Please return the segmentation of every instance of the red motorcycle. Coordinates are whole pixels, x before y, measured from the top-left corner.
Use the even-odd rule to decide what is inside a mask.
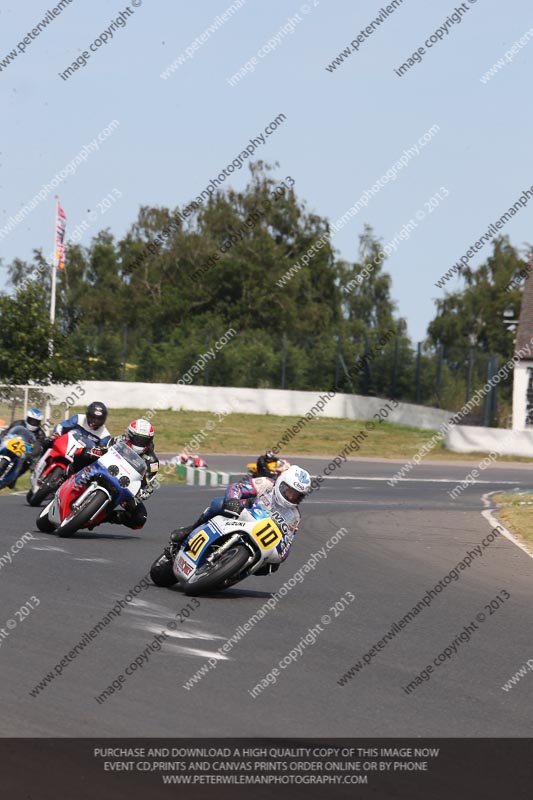
[[[143,458],[124,442],[119,441],[94,463],[66,480],[41,512],[36,522],[38,529],[43,532],[56,532],[61,537],[69,537],[78,531],[87,528],[91,529],[107,518],[110,512],[117,508],[135,508],[135,497],[140,494],[147,466]]]
[[[200,469],[207,469],[207,464],[205,460],[198,454],[192,455],[186,452],[183,452],[177,456],[177,463],[181,465],[188,466]]]
[[[103,453],[89,437],[84,435],[80,430],[74,429],[56,438],[49,449],[45,451],[31,472],[31,488],[25,497],[30,506],[38,506],[46,499],[53,494],[69,475],[69,469],[76,459],[78,459],[76,466],[70,470],[70,474],[78,470],[88,462],[80,463],[80,457],[89,454],[97,457]]]

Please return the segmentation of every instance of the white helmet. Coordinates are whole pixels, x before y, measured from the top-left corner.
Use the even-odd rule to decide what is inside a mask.
[[[274,486],[274,495],[277,502],[280,506],[292,507],[298,505],[304,498],[311,488],[311,481],[309,473],[305,470],[295,465],[293,465],[279,475]]]
[[[40,427],[43,420],[43,415],[41,411],[36,408],[32,408],[27,414],[25,423],[28,430],[32,432],[36,432]]]
[[[150,422],[145,419],[141,418],[131,422],[128,428],[126,436],[126,441],[136,453],[141,455],[147,452],[153,443],[154,437],[154,429]]]

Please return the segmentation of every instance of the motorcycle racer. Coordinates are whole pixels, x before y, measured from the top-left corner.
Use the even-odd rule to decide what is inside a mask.
[[[289,467],[288,462],[278,459],[276,455],[271,450],[267,450],[264,454],[260,455],[257,459],[255,473],[252,477],[267,477],[276,480],[279,474]]]
[[[105,424],[108,413],[106,406],[100,402],[96,401],[89,404],[85,414],[76,414],[60,423],[56,424],[53,431],[52,438],[56,438],[61,435],[71,430],[77,429],[81,431],[85,437],[94,442],[96,446],[102,446],[107,445],[111,437],[111,435]]]
[[[94,443],[93,448],[88,445],[81,455],[77,455],[67,474],[76,473],[101,456],[103,452],[102,448],[109,443],[111,435],[105,424],[108,413],[105,404],[96,401],[89,404],[85,414],[77,414],[55,425],[51,436],[46,439],[44,443],[45,449],[51,447],[55,439],[70,431],[77,430],[83,434],[84,439]]]
[[[132,421],[129,425],[125,434],[121,434],[111,438],[102,451],[107,450],[119,441],[123,441],[135,451],[146,463],[147,469],[142,482],[142,488],[135,500],[135,504],[123,509],[113,511],[104,521],[114,524],[121,524],[132,529],[140,529],[145,525],[147,518],[147,511],[143,501],[153,493],[159,467],[159,461],[154,449],[154,429],[150,422],[143,418]],[[80,480],[90,479],[90,469],[85,473],[80,473]]]
[[[251,507],[255,501],[282,518],[285,524],[284,538],[280,544],[282,561],[288,557],[301,517],[299,505],[311,488],[310,473],[294,464],[279,475],[275,481],[267,477],[260,477],[231,484],[223,497],[215,498],[204,511],[193,525],[182,527],[172,532],[170,538],[170,547],[175,552],[195,528],[206,523],[213,517],[220,514],[229,517],[238,517],[243,508]],[[254,574],[264,575],[277,570],[279,565],[268,564]]]
[[[2,431],[2,436],[8,434],[14,427],[19,426],[24,427],[33,434],[36,440],[36,444],[31,454],[28,455],[18,476],[21,477],[40,457],[44,449],[46,440],[46,435],[42,427],[43,418],[43,414],[38,408],[33,408],[28,411],[25,419],[14,421]],[[8,488],[14,489],[16,485],[16,480],[8,484]]]

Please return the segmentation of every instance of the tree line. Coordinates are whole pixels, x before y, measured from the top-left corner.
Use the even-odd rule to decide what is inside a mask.
[[[341,391],[390,397],[455,409],[485,376],[490,360],[507,361],[513,353],[513,334],[503,323],[503,311],[518,314],[527,259],[503,235],[492,240],[492,252],[478,269],[462,268],[463,287],[439,298],[424,342],[413,343],[391,297],[391,278],[376,257],[382,247],[373,229],[364,225],[353,261],[342,260],[330,242],[330,221],[310,211],[290,176],[276,178],[274,167],[260,161],[250,166],[250,180],[243,191],[228,189],[213,194],[205,205],[190,209],[186,216],[168,208],[144,206],[124,237],[117,240],[109,230],[102,230],[86,245],[66,244],[66,269],[58,275],[57,319],[53,329],[48,321],[50,277],[42,251],[35,250],[31,263],[16,258],[7,266],[13,292],[0,294],[0,381],[11,383],[75,382],[83,378],[174,383],[230,328],[237,334],[194,379],[200,384]],[[319,238],[324,242],[297,272],[291,269]],[[53,356],[49,353],[48,339],[54,340]]]

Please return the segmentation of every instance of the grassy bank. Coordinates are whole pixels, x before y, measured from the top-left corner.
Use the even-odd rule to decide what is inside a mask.
[[[299,417],[282,417],[270,415],[231,414],[218,420],[213,412],[177,411],[158,411],[151,420],[156,432],[156,449],[160,452],[180,452],[202,428],[206,434],[202,442],[189,450],[204,453],[232,453],[257,454],[274,445],[282,438],[283,434],[298,422]],[[312,420],[283,447],[280,452],[295,455],[336,455],[364,426],[364,421],[321,417]],[[376,423],[376,428],[361,439],[360,451],[351,453],[360,457],[411,458],[434,435],[434,431],[386,422]],[[109,411],[108,427],[113,434],[124,432],[131,420],[142,415],[146,409],[122,409]],[[426,457],[431,460],[446,460],[478,461],[487,454],[461,454],[449,452],[440,442]],[[532,459],[513,457],[502,457],[502,461],[529,461]]]
[[[156,434],[156,452],[180,452],[203,429],[206,435],[199,445],[189,447],[191,452],[257,454],[274,445],[298,422],[299,417],[281,417],[269,415],[231,414],[219,419],[212,412],[178,411],[159,411],[151,418]],[[293,455],[334,455],[340,453],[349,441],[362,430],[366,433],[366,438],[359,436],[360,449],[350,455],[362,458],[376,457],[409,460],[434,436],[434,431],[387,422],[377,423],[374,430],[366,432],[364,421],[321,417],[313,419],[282,448],[280,452]],[[132,419],[142,416],[144,409],[110,410],[108,426],[112,434],[123,433]],[[425,460],[450,460],[480,462],[487,453],[454,454],[439,443],[432,449]],[[513,501],[511,505],[521,526],[527,529],[528,509]],[[531,459],[504,455],[499,461],[531,462]],[[29,488],[28,477],[24,476],[17,484],[17,490]],[[57,408],[54,420],[63,419],[62,409]],[[165,474],[166,482],[176,482],[177,478]],[[85,410],[75,408],[72,413]]]
[[[492,500],[498,504],[498,516],[506,527],[513,533],[517,535],[530,549],[533,549],[533,492],[518,492],[514,493],[505,493],[493,495]]]

